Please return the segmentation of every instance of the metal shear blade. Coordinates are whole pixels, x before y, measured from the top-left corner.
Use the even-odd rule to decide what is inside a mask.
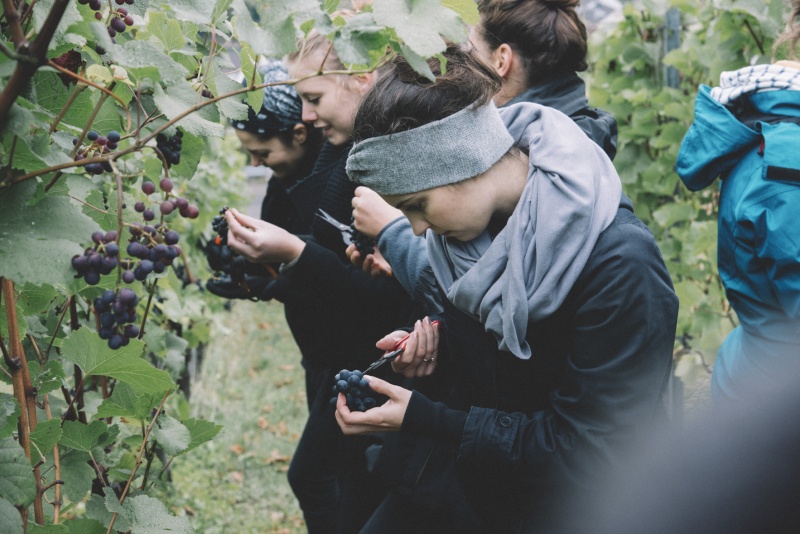
[[[316,216],[335,227],[341,234],[345,244],[349,246],[352,242],[352,230],[350,226],[342,223],[320,208],[318,208]]]

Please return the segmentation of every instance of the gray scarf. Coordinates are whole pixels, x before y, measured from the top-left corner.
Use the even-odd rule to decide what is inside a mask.
[[[499,349],[510,352],[520,359],[530,359],[531,349],[525,338],[529,322],[540,320],[552,314],[561,306],[584,267],[600,234],[615,218],[622,194],[620,179],[607,155],[567,116],[553,109],[530,103],[519,103],[500,110],[500,114],[516,146],[529,149],[530,166],[527,184],[517,205],[503,230],[492,240],[488,231],[468,243],[427,232],[429,260],[438,282],[454,305],[482,323],[497,339]]]

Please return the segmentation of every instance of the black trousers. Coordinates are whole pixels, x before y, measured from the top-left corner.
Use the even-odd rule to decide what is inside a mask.
[[[367,472],[364,451],[368,445],[374,442],[374,438],[343,436],[335,419],[335,407],[330,402],[336,369],[304,361],[309,416],[290,465],[288,473],[289,483],[301,507],[309,534],[348,534],[358,532],[386,494],[382,484]]]

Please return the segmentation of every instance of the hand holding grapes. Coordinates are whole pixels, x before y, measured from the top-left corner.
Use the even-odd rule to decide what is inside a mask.
[[[362,233],[370,237],[375,238],[385,226],[403,215],[402,211],[398,210],[387,203],[376,193],[367,187],[360,186],[355,189],[354,196],[352,200],[354,224],[355,228]]]
[[[363,257],[354,244],[350,244],[345,251],[348,258],[352,264],[371,274],[373,277],[382,276],[392,276],[392,268],[377,249]]]
[[[370,388],[377,393],[387,396],[389,400],[382,405],[363,412],[351,411],[347,406],[345,395],[340,393],[337,399],[335,415],[338,423],[344,434],[353,435],[385,431],[399,431],[411,396],[411,391],[391,384],[378,378],[370,376],[368,379]]]
[[[228,209],[225,215],[229,226],[228,241],[228,246],[235,251],[253,262],[261,263],[278,262],[286,263],[298,257],[305,248],[305,242],[298,237],[277,226],[243,214],[234,209]]]

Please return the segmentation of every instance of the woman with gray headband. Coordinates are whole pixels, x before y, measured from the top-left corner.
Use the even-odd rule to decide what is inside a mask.
[[[587,69],[587,34],[585,26],[576,11],[578,0],[478,0],[479,22],[471,28],[468,43],[482,58],[491,64],[501,79],[501,86],[492,99],[498,108],[522,102],[531,102],[554,108],[569,116],[589,138],[596,143],[613,159],[616,153],[617,125],[612,115],[588,104],[585,83],[577,74]],[[440,305],[428,290],[432,276],[429,265],[424,261],[425,239],[415,239],[406,221],[367,188],[358,188],[353,203],[353,214],[356,227],[365,234],[376,238],[378,253],[364,258],[354,249],[349,250],[351,261],[374,273],[390,270],[415,299],[433,309]]]
[[[363,412],[351,412],[339,394],[336,417],[346,435],[396,430],[394,443],[386,442],[376,467],[392,482],[392,490],[362,532],[532,532],[560,526],[550,522],[573,490],[589,483],[595,471],[621,462],[627,446],[649,425],[665,423],[668,415],[661,399],[669,381],[678,305],[670,278],[652,234],[634,214],[609,157],[564,114],[538,104],[522,103],[498,110],[490,100],[500,83],[494,70],[471,53],[452,46],[446,53],[446,72],[433,83],[419,76],[399,57],[365,97],[356,116],[353,147],[346,166],[351,180],[370,187],[407,216],[416,234],[426,234],[429,259],[444,303],[442,343],[421,356],[401,354],[391,366],[403,375],[442,374],[447,387],[425,395],[370,377],[370,387],[389,398],[385,405]],[[422,331],[414,335],[417,346],[429,343]],[[406,332],[397,331],[387,337],[398,340]],[[438,73],[438,59],[429,64]]]

